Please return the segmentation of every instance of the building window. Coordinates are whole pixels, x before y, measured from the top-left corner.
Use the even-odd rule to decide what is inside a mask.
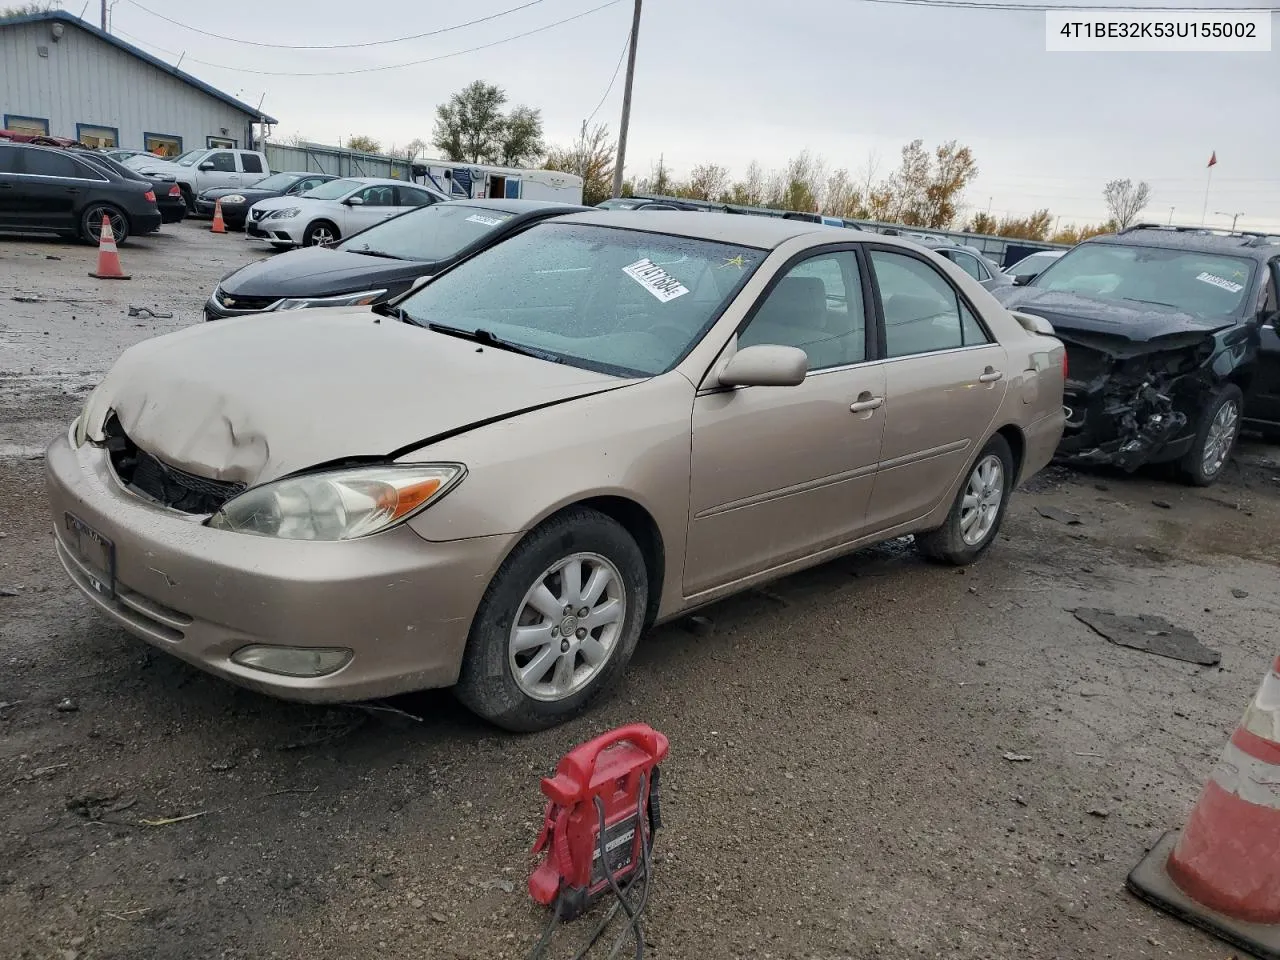
[[[148,133],[144,132],[144,147],[146,151],[160,157],[176,157],[182,153],[183,141],[182,137],[174,135]]]
[[[4,128],[11,131],[31,135],[49,136],[49,122],[47,118],[40,118],[5,114],[4,119]]]
[[[77,122],[76,129],[77,140],[89,146],[97,148],[114,148],[119,146],[118,128]]]
[[[227,137],[211,136],[206,136],[206,146],[211,149],[216,148],[226,148],[233,149],[238,146],[238,141]]]

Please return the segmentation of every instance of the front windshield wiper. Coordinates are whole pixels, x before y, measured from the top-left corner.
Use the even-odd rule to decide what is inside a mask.
[[[348,252],[355,252],[364,255],[383,258],[394,259],[405,259],[398,255],[379,250],[366,248],[355,250],[351,250]]]
[[[497,337],[487,330],[483,329],[468,330],[435,323],[428,323],[424,325],[432,331],[518,354],[555,363],[563,363],[562,358],[555,354],[520,345]]]
[[[1122,299],[1128,300],[1132,302],[1142,303],[1167,307],[1174,309],[1181,309],[1176,305],[1159,301],[1150,300],[1132,297],[1123,297]]]

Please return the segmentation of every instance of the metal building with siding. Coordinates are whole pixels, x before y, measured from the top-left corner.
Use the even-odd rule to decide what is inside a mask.
[[[271,124],[275,119],[65,11],[0,18],[0,128],[81,140],[92,145],[139,149],[171,156],[193,149],[211,147],[254,148],[254,123]]]

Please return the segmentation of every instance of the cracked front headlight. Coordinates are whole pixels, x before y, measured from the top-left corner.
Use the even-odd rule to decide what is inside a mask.
[[[289,298],[282,300],[276,308],[278,310],[292,310],[315,307],[353,306],[370,305],[386,292],[386,288],[327,297],[305,298]]]
[[[344,469],[294,477],[254,487],[231,500],[208,520],[210,528],[289,540],[344,541],[372,535],[403,522],[444,495],[461,480],[466,470],[459,464],[426,464],[422,465],[386,465]]]
[[[268,212],[266,219],[280,220],[285,219],[290,219],[298,216],[301,212],[300,208],[285,208],[287,209],[276,210]]]

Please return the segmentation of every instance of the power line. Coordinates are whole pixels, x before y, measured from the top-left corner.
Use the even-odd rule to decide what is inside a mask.
[[[279,49],[304,50],[331,50],[365,48],[436,36],[497,19],[510,14],[539,5],[546,0],[530,0],[517,6],[466,22],[417,34],[378,40],[341,44],[294,45],[263,42],[226,36],[201,29],[174,19],[151,9],[134,0],[125,0],[132,6],[163,21],[201,35],[242,45]]]
[[[1088,4],[1063,4],[1020,2],[997,2],[993,0],[860,0],[858,2],[910,6],[939,8],[1018,11],[1076,11],[1129,13],[1134,12],[1175,12],[1198,13],[1204,12],[1203,4],[1188,6],[1174,6],[1166,5],[1144,6],[1130,4],[1100,7],[1098,3]],[[1280,7],[1243,7],[1238,9],[1242,12],[1271,13],[1280,12]]]
[[[381,72],[432,63],[484,50],[546,31],[570,22],[578,20],[624,1],[622,0],[607,0],[609,1],[578,14],[495,41],[447,54],[400,63],[344,70],[330,70],[311,72],[273,71],[236,67],[191,57],[187,58],[192,62],[233,72],[266,76],[289,77],[331,77]],[[148,41],[133,37],[135,41],[162,50],[166,49]]]
[[[627,37],[615,67],[612,77],[606,90],[600,101],[593,110],[584,122],[584,129],[588,125],[604,104],[616,82],[622,64],[630,47],[631,39],[631,32],[628,31]]]

